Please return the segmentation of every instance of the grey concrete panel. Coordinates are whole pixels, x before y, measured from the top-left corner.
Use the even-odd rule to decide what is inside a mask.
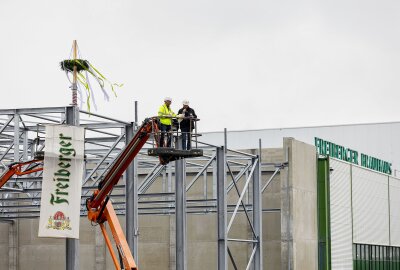
[[[9,243],[9,238],[7,237],[0,237],[0,269],[8,269],[8,265],[9,261],[8,257]],[[9,227],[12,225],[8,223],[1,223],[0,221],[0,235],[3,236],[8,236],[9,231]]]
[[[229,242],[228,246],[235,260],[236,265],[240,270],[242,269],[246,269],[247,264],[251,254],[250,245],[246,244],[248,243]],[[233,266],[229,258],[228,260],[228,270],[234,270]]]
[[[141,241],[139,246],[140,266],[139,270],[152,270],[156,269],[169,270],[169,243],[144,243]]]
[[[271,213],[264,213],[263,216],[263,243],[265,243],[271,241],[276,241],[281,240],[281,231],[280,212],[275,212]]]
[[[217,218],[216,214],[205,214],[203,215],[188,215],[187,221],[188,231],[187,239],[188,243],[188,269],[215,269],[217,264],[217,229],[216,222]]]
[[[216,245],[217,235],[217,230],[216,223],[217,217],[215,213],[210,214],[188,215],[187,221],[188,231],[188,242],[212,242]]]
[[[49,245],[45,244],[39,245],[31,245],[20,245],[19,252],[19,269],[41,270],[44,269],[65,269],[65,244],[57,245]]]
[[[84,244],[80,241],[79,252],[80,256],[79,257],[79,263],[80,269],[91,270],[97,270],[95,261],[96,255],[96,247],[93,242],[90,244]]]
[[[271,148],[267,149],[262,149],[261,153],[261,157],[262,163],[281,163],[285,161],[284,158],[284,152],[282,148]]]
[[[92,226],[90,222],[87,218],[83,217],[80,220],[80,235],[79,241],[80,239],[80,244],[89,245],[94,245],[95,241],[95,235],[96,235],[95,231],[97,230],[101,231],[100,230],[99,226]]]
[[[272,270],[281,269],[281,240],[279,239],[280,240],[268,241],[264,241],[263,244],[263,252],[264,260],[263,262],[264,270]]]
[[[0,269],[8,269],[8,267],[9,261],[8,254],[9,248],[8,250],[8,245],[0,245]]]
[[[281,269],[290,269],[299,270],[306,269],[313,270],[317,269],[318,261],[318,242],[317,219],[317,206],[316,151],[315,147],[295,140],[291,138],[284,138],[284,149],[288,149],[289,167],[282,172],[282,177],[281,224],[281,235],[282,239],[281,254]]]
[[[272,180],[269,185],[265,190],[262,196],[262,199],[263,209],[279,209],[281,205],[280,206],[281,194],[281,178],[280,173],[277,173]],[[263,173],[262,176],[262,183],[265,184],[267,180],[269,180],[273,173],[271,172],[267,172],[269,173]]]
[[[149,243],[169,243],[169,216],[140,216],[139,221],[139,236],[140,242]]]
[[[293,219],[294,223],[293,230],[293,236],[295,240],[317,240],[317,223],[315,219],[317,212],[316,202],[317,198],[315,193],[309,191],[301,190],[293,190]]]
[[[211,269],[216,269],[217,261],[217,244],[215,239],[213,242],[208,242],[204,241],[198,242],[188,243],[188,269],[192,270]]]

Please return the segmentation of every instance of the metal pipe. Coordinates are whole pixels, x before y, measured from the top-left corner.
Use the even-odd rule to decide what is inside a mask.
[[[227,241],[237,242],[252,243],[258,243],[258,242],[257,240],[241,239],[228,238]]]

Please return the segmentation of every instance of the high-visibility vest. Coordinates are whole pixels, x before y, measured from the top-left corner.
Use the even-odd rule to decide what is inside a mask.
[[[162,116],[176,117],[176,115],[171,109],[166,106],[166,104],[164,104],[159,108],[158,115],[160,118],[160,120],[161,124],[168,125],[172,125],[172,119],[170,118],[163,118]]]

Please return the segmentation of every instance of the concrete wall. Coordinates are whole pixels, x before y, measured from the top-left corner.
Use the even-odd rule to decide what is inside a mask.
[[[25,219],[23,220],[19,220],[19,240],[18,244],[19,252],[18,256],[19,260],[19,269],[37,269],[41,266],[45,269],[51,269],[52,266],[61,266],[65,265],[65,239],[45,238],[37,238],[38,230],[38,219]]]
[[[269,270],[281,269],[281,212],[263,212],[263,259],[264,269]],[[264,210],[271,209],[280,209],[281,199],[281,175],[279,172],[273,179],[262,195],[262,204]],[[263,163],[284,163],[284,152],[282,148],[275,148],[273,149],[263,149],[262,151],[261,158]],[[270,179],[273,173],[273,168],[269,168],[269,172],[264,171],[262,174],[262,187]]]
[[[290,166],[284,170],[282,174],[281,189],[282,194],[281,207],[281,235],[282,239],[281,256],[282,262],[281,269],[306,270],[316,270],[318,266],[318,241],[317,218],[317,159],[315,147],[295,140],[292,138],[284,138],[284,149],[287,150],[288,159]]]
[[[0,269],[8,269],[8,259],[9,253],[8,255],[9,247],[9,238],[8,240],[9,227],[12,225],[7,223],[1,223],[0,221]]]

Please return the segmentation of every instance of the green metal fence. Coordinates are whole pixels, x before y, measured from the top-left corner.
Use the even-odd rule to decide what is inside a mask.
[[[400,247],[381,246],[377,245],[357,244],[353,244],[353,269],[356,270],[400,270]]]

